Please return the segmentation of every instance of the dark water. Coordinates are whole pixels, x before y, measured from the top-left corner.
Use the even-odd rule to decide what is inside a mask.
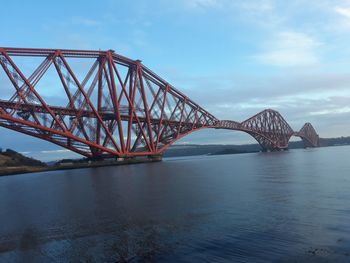
[[[350,262],[350,146],[315,149],[299,150],[277,153],[265,153],[172,159],[159,163],[53,172],[0,177],[0,262],[118,262],[122,257],[132,262]]]

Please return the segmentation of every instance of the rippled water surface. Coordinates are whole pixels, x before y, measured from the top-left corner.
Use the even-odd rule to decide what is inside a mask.
[[[51,172],[0,177],[0,262],[117,262],[123,259],[133,262],[325,262],[350,262],[350,146],[288,151],[277,153],[263,153],[171,159],[158,163]]]

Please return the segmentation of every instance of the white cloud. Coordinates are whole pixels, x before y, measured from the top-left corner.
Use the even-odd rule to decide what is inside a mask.
[[[260,63],[273,65],[276,66],[303,66],[315,64],[319,63],[318,49],[322,44],[310,36],[302,33],[293,32],[289,31],[278,33],[271,41],[270,39],[265,45],[267,50],[255,56],[254,56]]]
[[[350,8],[349,8],[337,6],[334,9],[334,10],[337,14],[339,19],[337,19],[334,28],[335,31],[341,31],[343,30],[348,31],[350,28]]]
[[[350,18],[350,8],[346,8],[337,6],[337,7],[334,8],[335,12],[337,12],[339,14],[348,18]]]
[[[338,114],[349,113],[350,111],[350,107],[342,107],[344,108],[334,109],[329,109],[317,111],[312,112],[311,111],[309,115],[314,116],[325,115]]]
[[[211,8],[216,7],[214,8],[221,7],[224,5],[225,0],[187,0],[189,1],[185,1],[185,2],[188,7],[196,9],[197,8]]]

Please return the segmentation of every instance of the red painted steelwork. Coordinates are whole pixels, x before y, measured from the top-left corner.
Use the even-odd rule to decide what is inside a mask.
[[[264,150],[277,150],[287,148],[289,139],[293,135],[301,137],[308,146],[318,146],[318,136],[310,124],[306,124],[299,133],[295,133],[279,113],[272,110],[266,110],[241,123],[230,121],[221,121],[187,97],[138,61],[121,56],[111,51],[59,50],[54,49],[0,48],[0,64],[9,81],[15,89],[13,96],[5,100],[0,100],[0,126],[46,140],[88,157],[101,158],[109,156],[124,157],[158,155],[177,140],[190,133],[205,128],[217,128],[239,130],[249,133],[258,141]],[[48,95],[39,94],[38,87],[50,70],[58,79],[52,86],[59,86],[56,96],[67,103],[60,106],[47,102]],[[23,69],[27,65],[15,62],[18,57],[34,59],[44,58],[29,76],[25,76]],[[86,65],[86,60],[92,62],[83,74],[79,66]],[[43,92],[46,93],[51,88],[49,84]],[[79,68],[74,71],[72,64]],[[76,63],[77,58],[80,62]]]
[[[312,123],[305,123],[304,125],[298,133],[297,131],[294,135],[302,138],[302,139],[304,143],[305,147],[318,147],[319,145],[319,136],[316,132],[314,128],[311,124]]]

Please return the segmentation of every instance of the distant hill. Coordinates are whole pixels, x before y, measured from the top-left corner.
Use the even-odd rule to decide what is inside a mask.
[[[40,161],[25,156],[17,152],[10,149],[5,150],[7,151],[0,151],[0,167],[19,167],[23,166],[40,167],[46,166],[46,164]]]
[[[341,136],[343,137],[333,138],[320,138],[320,145],[321,147],[332,146],[346,145],[350,145],[350,136],[346,137]]]
[[[258,144],[242,145],[202,145],[188,144],[186,145],[175,145],[168,148],[165,152],[163,156],[166,157],[178,157],[182,156],[203,155],[230,154],[234,154],[252,152],[257,152],[261,150]]]
[[[188,144],[184,145],[175,145],[168,148],[164,153],[164,157],[178,157],[182,156],[203,155],[210,155],[231,154],[248,153],[261,151],[261,148],[259,144],[232,145],[205,145]],[[340,137],[338,138],[320,138],[320,146],[322,147],[344,145],[350,145],[350,137]],[[293,149],[304,148],[303,141],[294,141],[289,143],[289,149]]]

